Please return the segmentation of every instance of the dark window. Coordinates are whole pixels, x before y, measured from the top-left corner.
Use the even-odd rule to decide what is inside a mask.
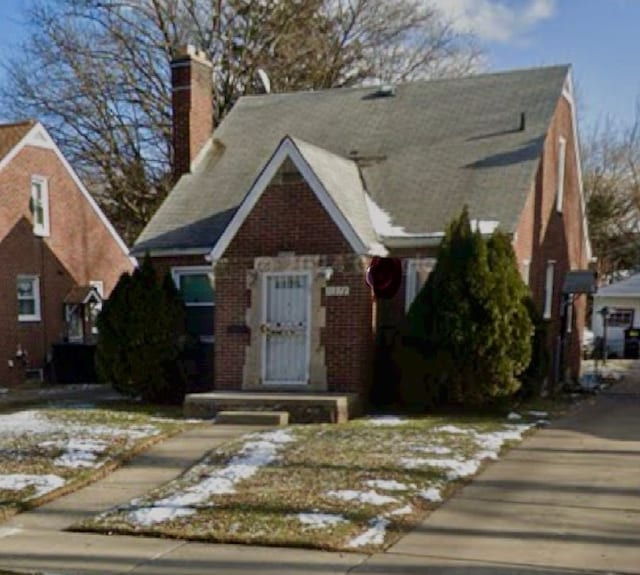
[[[607,323],[608,327],[620,327],[624,328],[633,326],[634,311],[631,309],[616,309],[610,311],[607,317]]]
[[[176,284],[186,305],[186,321],[187,331],[191,334],[198,337],[201,341],[208,342],[213,341],[214,331],[214,316],[215,310],[214,293],[209,276],[210,272],[206,270],[174,269],[173,273]]]

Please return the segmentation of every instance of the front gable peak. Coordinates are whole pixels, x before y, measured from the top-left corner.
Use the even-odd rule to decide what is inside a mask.
[[[285,136],[280,142],[271,157],[264,166],[240,205],[231,221],[211,252],[210,259],[214,261],[220,259],[270,183],[297,173],[307,184],[355,252],[359,254],[369,253],[376,244],[376,237],[368,213],[365,197],[366,195],[358,167],[355,162],[296,138]]]

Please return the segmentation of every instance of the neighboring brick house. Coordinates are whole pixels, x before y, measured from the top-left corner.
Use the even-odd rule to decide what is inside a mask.
[[[174,189],[137,240],[133,254],[149,252],[163,269],[172,270],[179,284],[186,278],[203,285],[212,277],[215,285],[201,301],[185,283],[188,304],[200,311],[209,341],[215,340],[215,374],[210,383],[215,390],[349,392],[365,395],[372,379],[377,331],[398,324],[432,267],[446,226],[467,205],[472,219],[487,235],[497,226],[511,234],[520,269],[550,327],[550,346],[560,359],[560,341],[564,342],[564,365],[574,377],[579,373],[579,339],[585,319],[585,295],[572,298],[570,333],[560,339],[562,290],[566,271],[586,268],[590,259],[569,66],[560,66],[399,85],[242,97],[210,137],[198,122],[185,120],[183,114],[210,116],[212,103],[201,91],[210,89],[210,63],[191,50],[174,62],[174,121],[176,148],[183,151]],[[363,278],[373,255],[397,256],[403,259],[404,279],[400,293],[390,302],[375,302]]]
[[[108,295],[123,272],[133,270],[127,248],[82,184],[44,127],[35,120],[0,126],[0,386],[23,382],[28,369],[40,376],[47,375],[53,344],[65,341],[83,341],[87,324],[82,305],[99,299],[89,290],[91,286],[104,297]]]

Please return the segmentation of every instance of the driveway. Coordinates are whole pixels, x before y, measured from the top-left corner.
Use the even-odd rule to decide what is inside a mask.
[[[0,526],[0,567],[30,569],[60,574],[108,575],[117,573],[182,575],[227,574],[312,574],[317,575],[351,573],[450,575],[549,575],[595,573],[604,574],[640,573],[640,379],[637,368],[627,379],[596,398],[588,400],[570,416],[531,436],[500,460],[488,466],[483,473],[386,552],[373,555],[327,553],[303,550],[225,545],[213,545],[155,539],[67,533],[61,530],[85,513],[113,504],[111,494],[122,488],[128,498],[132,491],[141,491],[157,461],[197,458],[196,444],[200,441],[203,449],[233,431],[212,426],[211,437],[176,437],[154,448],[132,470],[122,469],[119,474],[35,511],[21,515]]]

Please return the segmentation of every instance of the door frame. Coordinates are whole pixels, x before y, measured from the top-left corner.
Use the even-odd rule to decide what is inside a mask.
[[[265,332],[261,333],[261,381],[263,385],[271,387],[272,386],[292,387],[309,385],[311,350],[311,301],[313,273],[309,270],[287,270],[285,271],[275,271],[263,272],[261,275],[261,301],[262,305],[261,316],[261,325],[264,326],[267,322],[268,298],[268,278],[272,277],[291,276],[304,276],[307,278],[306,295],[306,311],[305,356],[304,360],[305,364],[305,372],[303,381],[289,381],[267,380],[267,338],[268,334]]]

